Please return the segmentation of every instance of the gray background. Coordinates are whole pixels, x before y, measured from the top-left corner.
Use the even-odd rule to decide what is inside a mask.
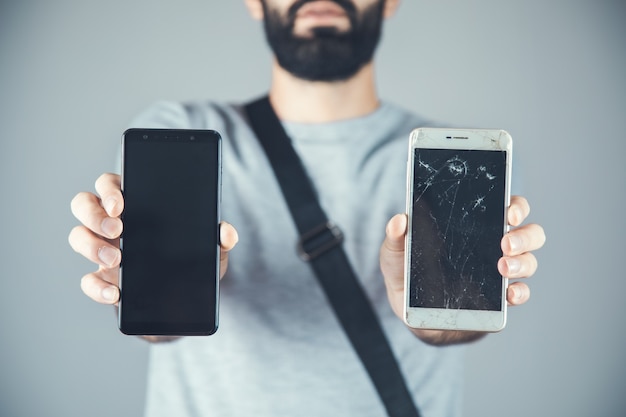
[[[397,16],[388,22],[379,54],[378,77],[381,96],[429,117],[457,125],[506,128],[513,136],[525,193],[533,205],[531,220],[544,224],[549,240],[539,254],[540,270],[530,283],[534,295],[527,306],[511,309],[508,329],[468,348],[465,408],[466,416],[617,416],[626,413],[625,319],[622,306],[626,286],[623,269],[625,171],[626,93],[626,5],[617,1],[424,1],[404,0]],[[148,347],[139,340],[121,335],[116,328],[112,308],[95,304],[80,293],[79,279],[93,267],[68,247],[67,235],[74,223],[68,204],[77,191],[91,190],[98,174],[113,169],[120,135],[131,117],[155,100],[209,98],[239,102],[266,91],[269,79],[269,57],[259,24],[250,20],[241,1],[146,0],[120,1],[0,1],[0,216],[3,236],[0,245],[0,338],[0,416],[80,416],[141,415]]]

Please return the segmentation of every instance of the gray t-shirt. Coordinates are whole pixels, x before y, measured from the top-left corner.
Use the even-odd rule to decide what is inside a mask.
[[[149,367],[146,416],[250,416],[385,416],[385,411],[368,376],[337,321],[309,266],[298,258],[295,250],[296,230],[266,157],[247,123],[241,107],[211,103],[195,103],[196,112],[190,112],[180,103],[160,102],[132,122],[134,127],[171,128],[209,128],[219,131],[223,138],[223,171],[222,218],[237,227],[240,240],[230,255],[228,271],[221,284],[220,327],[215,335],[208,337],[186,337],[173,342],[152,345]],[[345,235],[344,248],[379,316],[410,388],[423,416],[459,416],[461,411],[463,347],[432,348],[418,340],[393,313],[388,302],[377,257],[387,221],[395,214],[405,211],[406,162],[409,132],[427,122],[384,102],[375,112],[361,118],[322,124],[283,123],[311,178],[323,207],[329,218],[340,226]]]

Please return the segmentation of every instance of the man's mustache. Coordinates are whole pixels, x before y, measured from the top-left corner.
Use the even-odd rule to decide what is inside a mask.
[[[355,17],[357,12],[356,7],[350,0],[328,0],[334,3],[343,8],[347,15],[351,20]],[[308,3],[314,2],[319,0],[297,0],[294,4],[290,6],[287,12],[287,16],[291,22],[293,21],[299,9]]]

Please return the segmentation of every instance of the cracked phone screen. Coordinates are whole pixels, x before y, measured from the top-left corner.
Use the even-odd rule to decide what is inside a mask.
[[[504,231],[504,222],[506,183],[506,151],[433,149],[418,149],[414,150],[414,167],[411,236],[410,289],[410,307],[502,311],[502,293],[503,279],[497,269],[497,262],[502,255],[500,244]]]

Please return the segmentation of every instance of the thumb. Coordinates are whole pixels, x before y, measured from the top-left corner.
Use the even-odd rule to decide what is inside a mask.
[[[388,223],[386,229],[386,237],[381,247],[380,254],[380,263],[382,272],[389,292],[404,291],[404,260],[405,238],[407,226],[407,218],[405,214],[397,214]]]
[[[222,221],[220,224],[220,280],[224,275],[228,267],[228,252],[237,244],[238,240],[238,234],[235,228],[230,224],[226,222]]]

